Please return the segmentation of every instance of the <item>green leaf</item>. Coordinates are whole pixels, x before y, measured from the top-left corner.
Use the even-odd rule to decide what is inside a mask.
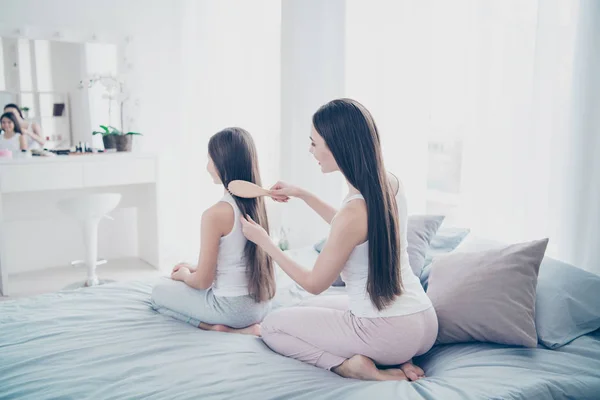
[[[142,134],[138,132],[127,132],[126,135],[138,135],[142,136]]]
[[[110,134],[118,135],[122,135],[121,131],[116,128],[113,126],[109,126],[109,127],[111,130]]]

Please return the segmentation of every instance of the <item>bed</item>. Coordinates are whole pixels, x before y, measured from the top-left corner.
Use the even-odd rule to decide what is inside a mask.
[[[273,353],[256,337],[203,331],[154,312],[150,305],[150,294],[155,281],[108,284],[91,288],[59,292],[0,304],[0,399],[195,399],[199,398],[290,399],[529,399],[600,399],[600,331],[591,332],[558,349],[551,350],[540,345],[532,349],[483,343],[435,346],[430,352],[414,361],[425,369],[428,377],[418,382],[363,382],[341,378],[334,374]],[[273,306],[285,307],[309,296],[278,271],[278,293]],[[308,261],[317,255],[310,250],[295,255]],[[343,293],[344,288],[331,288],[327,294]]]

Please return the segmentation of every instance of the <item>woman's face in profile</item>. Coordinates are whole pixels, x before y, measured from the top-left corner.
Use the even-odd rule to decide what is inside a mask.
[[[311,139],[310,147],[309,151],[317,161],[323,173],[328,173],[340,170],[332,153],[326,144],[322,137],[313,126],[311,130],[310,140]]]

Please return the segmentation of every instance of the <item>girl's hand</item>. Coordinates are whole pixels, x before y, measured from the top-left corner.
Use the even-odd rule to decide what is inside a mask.
[[[195,272],[196,270],[196,268],[187,263],[183,262],[182,262],[178,264],[173,268],[172,273],[173,273],[177,272],[180,268],[184,267],[188,269],[191,272]]]
[[[280,181],[273,185],[270,189],[271,193],[271,197],[274,201],[279,202],[288,202],[291,197],[300,197],[302,193],[302,189],[299,188],[281,181]]]
[[[177,281],[185,281],[185,278],[191,274],[190,270],[186,267],[182,267],[177,270],[177,271],[172,273],[171,275],[171,279]]]
[[[254,221],[248,215],[245,219],[242,215],[241,219],[242,225],[242,230],[245,237],[250,241],[262,248],[264,248],[266,244],[270,242],[271,240],[268,234],[263,227],[258,224]]]

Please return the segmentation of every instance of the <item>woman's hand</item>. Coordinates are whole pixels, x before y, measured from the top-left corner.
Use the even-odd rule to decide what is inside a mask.
[[[264,248],[271,240],[268,234],[262,226],[258,224],[248,215],[245,219],[242,215],[241,219],[242,225],[242,230],[245,237],[250,241],[254,243],[259,247]]]
[[[190,272],[195,272],[196,270],[197,269],[188,263],[182,262],[180,263],[179,263],[173,268],[172,273],[174,273],[176,272],[183,267],[187,268]]]
[[[178,270],[173,272],[171,275],[171,279],[177,281],[185,281],[185,278],[191,274],[191,271],[186,267],[181,266]]]
[[[270,188],[271,194],[272,199],[277,202],[288,202],[291,197],[299,197],[303,194],[303,190],[300,188],[286,183],[281,181],[279,181],[274,185]]]

